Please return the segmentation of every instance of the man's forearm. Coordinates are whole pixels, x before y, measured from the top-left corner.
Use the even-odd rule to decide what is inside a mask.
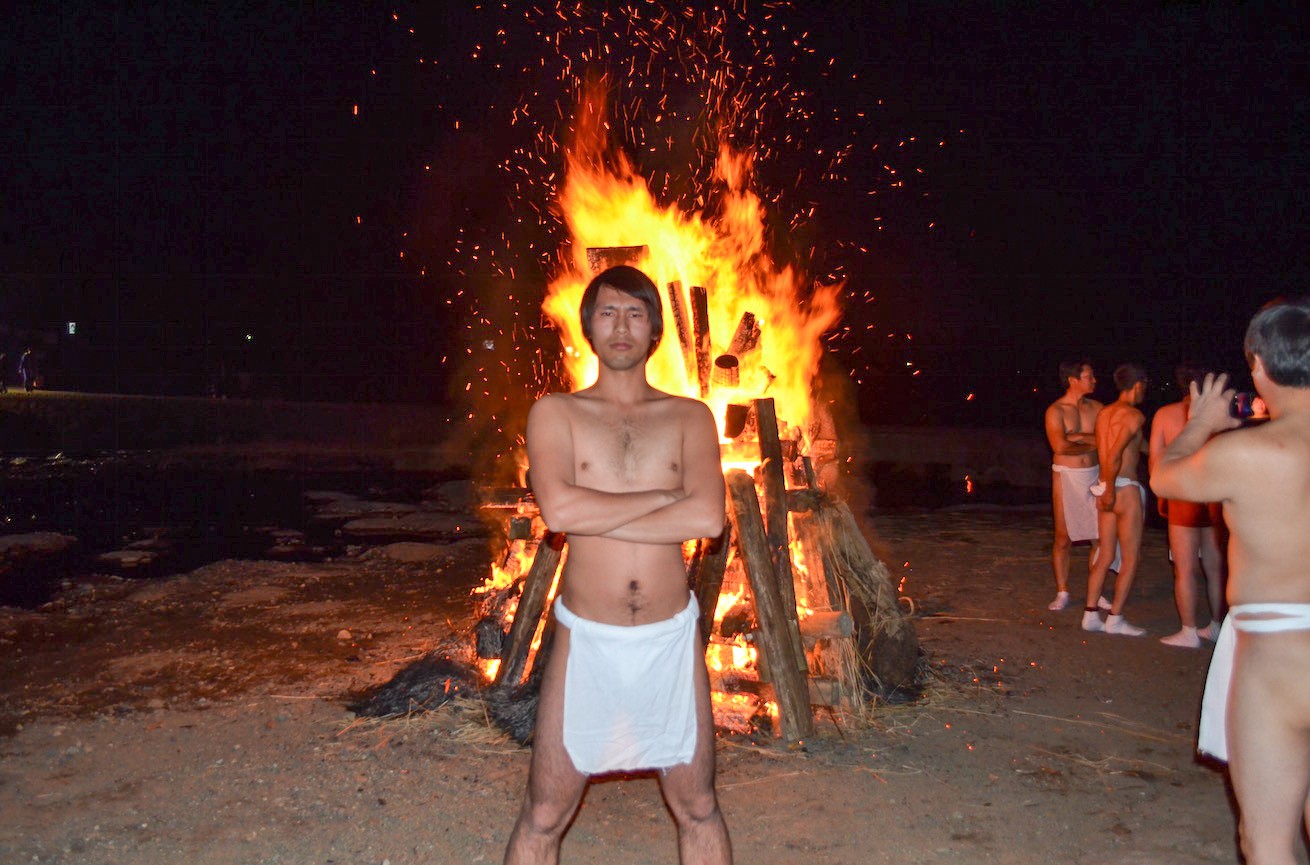
[[[666,506],[603,533],[604,537],[632,542],[654,544],[676,543],[704,537],[716,537],[722,532],[724,517],[724,505],[721,498],[718,502],[706,501],[699,497],[690,497]]]
[[[1162,468],[1173,462],[1190,456],[1198,451],[1209,439],[1214,432],[1201,424],[1188,421],[1178,435],[1164,450],[1159,463]]]
[[[681,490],[653,490],[618,493],[611,493],[575,485],[567,485],[561,489],[554,490],[543,500],[539,500],[543,518],[551,531],[584,535],[601,535],[670,505],[686,496]]]

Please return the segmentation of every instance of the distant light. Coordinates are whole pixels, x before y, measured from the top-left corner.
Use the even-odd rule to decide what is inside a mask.
[[[77,330],[77,322],[73,321],[69,321],[67,324],[67,335],[75,335]]]
[[[253,342],[254,336],[253,338],[253,334],[249,333],[245,334],[245,340],[248,342]]]

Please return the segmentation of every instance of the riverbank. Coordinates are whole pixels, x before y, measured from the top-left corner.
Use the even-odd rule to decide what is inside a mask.
[[[463,640],[473,620],[469,591],[484,577],[490,553],[484,540],[452,540],[429,562],[405,562],[365,551],[320,562],[220,562],[166,580],[71,586],[42,609],[0,614],[0,689],[6,714],[0,775],[0,860],[71,863],[438,863],[499,861],[522,793],[529,752],[488,733],[469,709],[384,723],[362,722],[345,709],[351,695],[447,640]],[[1164,535],[1148,528],[1143,568],[1128,617],[1152,631],[1142,640],[1083,633],[1075,610],[1049,613],[1049,517],[1041,508],[962,509],[877,514],[883,559],[903,579],[932,677],[923,701],[881,710],[866,730],[822,723],[820,735],[797,753],[723,738],[718,749],[719,789],[739,860],[775,863],[993,862],[1013,865],[1236,862],[1235,822],[1221,775],[1193,759],[1196,710],[1209,652],[1168,648],[1155,640],[1176,628]],[[593,784],[563,848],[567,863],[675,863],[675,835],[651,778]]]

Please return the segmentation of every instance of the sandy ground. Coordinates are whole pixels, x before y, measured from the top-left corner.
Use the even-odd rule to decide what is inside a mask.
[[[345,707],[351,692],[378,682],[471,625],[469,591],[485,574],[486,541],[451,543],[436,563],[403,564],[369,556],[317,564],[223,562],[165,581],[74,586],[39,611],[0,610],[0,863],[455,863],[500,861],[525,779],[529,752],[486,733],[470,709],[383,723],[358,721]],[[1076,610],[1049,614],[1049,516],[1037,510],[882,514],[874,520],[890,568],[903,575],[934,682],[920,703],[883,709],[867,730],[823,724],[820,735],[796,753],[723,738],[718,749],[719,791],[739,862],[785,863],[1236,863],[1235,818],[1222,773],[1194,761],[1196,710],[1210,652],[1167,648],[1154,639],[1176,628],[1163,532],[1150,529],[1130,618],[1152,630],[1144,640],[1083,633]],[[563,847],[563,862],[676,863],[674,831],[653,779],[641,777],[593,784]]]

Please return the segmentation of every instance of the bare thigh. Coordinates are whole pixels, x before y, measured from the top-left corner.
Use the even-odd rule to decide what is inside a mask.
[[[662,791],[675,817],[681,819],[684,815],[703,820],[706,809],[713,810],[717,807],[714,789],[715,769],[715,740],[707,674],[702,655],[697,655],[694,666],[696,694],[696,729],[697,741],[691,762],[673,767],[661,773],[660,780]],[[697,637],[697,648],[701,643]]]
[[[1299,842],[1310,786],[1310,699],[1303,684],[1310,679],[1310,632],[1255,634],[1239,632],[1228,719],[1231,778],[1241,813],[1241,833],[1244,852],[1252,863],[1292,862],[1294,848]]]
[[[576,809],[589,778],[576,769],[563,743],[563,712],[566,665],[570,644],[568,627],[557,626],[553,646],[542,681],[533,740],[526,808],[533,812],[534,820],[548,824],[561,820],[567,821]]]

